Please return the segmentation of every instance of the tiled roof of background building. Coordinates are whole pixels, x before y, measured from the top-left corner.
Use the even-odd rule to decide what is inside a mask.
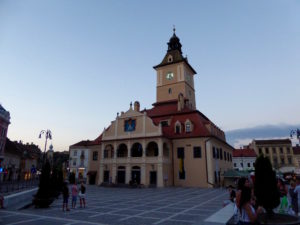
[[[269,140],[254,140],[257,145],[265,145],[280,144],[291,144],[291,140],[289,139],[273,139]]]
[[[235,157],[255,157],[257,156],[254,150],[252,149],[234,149],[233,152],[232,156]]]

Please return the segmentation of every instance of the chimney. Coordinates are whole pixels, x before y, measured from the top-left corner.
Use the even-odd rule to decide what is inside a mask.
[[[135,101],[134,104],[134,111],[135,111],[139,112],[140,110],[140,103],[137,101]]]

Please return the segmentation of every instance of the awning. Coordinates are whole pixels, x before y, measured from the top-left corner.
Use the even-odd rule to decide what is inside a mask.
[[[97,173],[97,171],[88,171],[87,175],[96,175]]]
[[[248,177],[250,173],[247,171],[242,171],[232,170],[228,170],[224,172],[224,177],[231,178],[237,178],[244,177]]]

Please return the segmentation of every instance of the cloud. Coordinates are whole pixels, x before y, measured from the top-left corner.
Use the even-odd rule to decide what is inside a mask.
[[[253,139],[279,139],[290,138],[290,131],[300,127],[300,124],[296,125],[292,125],[282,124],[280,125],[265,125],[248,128],[238,129],[225,132],[226,136],[227,142],[234,146],[235,148],[239,148],[250,143]],[[292,141],[293,145],[299,144],[299,141],[294,137],[293,136]]]

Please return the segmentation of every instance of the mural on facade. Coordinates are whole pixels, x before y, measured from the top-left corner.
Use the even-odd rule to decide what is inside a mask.
[[[136,120],[130,119],[126,120],[125,119],[124,127],[124,131],[126,132],[130,132],[135,130],[136,122]]]

